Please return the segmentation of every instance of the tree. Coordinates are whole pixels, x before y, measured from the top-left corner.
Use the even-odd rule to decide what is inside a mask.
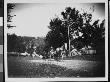
[[[99,54],[102,55],[100,54],[105,54],[105,20],[104,20],[100,23],[102,24],[98,24],[98,21],[96,24],[95,21],[93,25],[94,29],[91,39],[93,44],[93,46],[96,50],[98,55]]]
[[[65,39],[64,39],[64,34],[66,34],[66,33],[64,33],[62,34],[62,30],[64,30],[63,32],[65,32],[66,29],[62,29],[62,25],[61,24],[63,23],[62,22],[59,18],[55,18],[55,19],[51,20],[50,24],[49,29],[51,29],[51,31],[48,32],[47,36],[46,36],[46,39],[48,42],[50,46],[53,46],[54,48],[60,47],[63,43]],[[62,30],[61,30],[62,29]],[[65,38],[66,38],[66,37]]]
[[[56,17],[52,19],[51,19],[50,23],[48,27],[50,30],[47,35],[46,38],[46,40],[49,46],[51,46],[55,48],[60,47],[65,43],[68,43],[68,40],[70,37],[71,45],[74,45],[78,47],[75,48],[81,48],[85,46],[89,46],[88,45],[95,47],[94,48],[98,45],[98,42],[103,40],[102,36],[104,36],[101,34],[104,34],[104,22],[103,20],[101,24],[97,23],[100,21],[98,20],[94,21],[96,22],[91,23],[92,21],[92,14],[89,14],[86,12],[81,13],[77,10],[74,8],[69,7],[65,8],[65,11],[61,12],[62,18]],[[68,34],[68,26],[69,28],[69,37]],[[83,46],[79,46],[80,44]],[[74,43],[75,41],[75,45]],[[77,42],[77,45],[76,44]]]
[[[9,35],[11,34],[7,34],[7,48],[8,52],[24,52],[25,50],[25,46],[21,43],[23,43],[22,39],[20,38],[15,34]]]
[[[84,13],[85,14],[80,14],[79,11],[74,8],[73,9],[70,7],[68,7],[65,9],[66,11],[61,12],[61,14],[63,17],[62,19],[58,18],[59,17],[53,19],[50,21],[50,25],[49,27],[50,31],[48,33],[46,37],[48,42],[49,42],[51,46],[56,47],[54,48],[62,46],[64,43],[68,43],[68,39],[71,38],[72,40],[73,36],[71,35],[73,35],[76,30],[78,32],[74,34],[77,34],[77,37],[79,33],[82,29],[80,28],[82,28],[84,23],[84,18],[86,21],[90,21],[91,18],[90,17],[88,14],[88,18],[90,18],[90,19],[86,19],[86,14]],[[69,32],[70,30],[69,38],[68,35],[68,28],[69,26]]]
[[[11,11],[12,13],[12,8],[13,10],[15,8],[15,4],[9,3],[7,5],[7,23],[8,21],[7,27],[10,28],[16,27],[17,26],[13,26],[12,23],[12,21],[13,23],[12,18],[15,16],[17,15],[12,15]]]

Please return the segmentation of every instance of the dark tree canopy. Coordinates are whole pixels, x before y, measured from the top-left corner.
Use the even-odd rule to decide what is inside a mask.
[[[45,45],[45,38],[43,37],[38,37],[37,39],[34,37],[22,36],[18,36],[15,34],[7,34],[7,48],[8,52],[21,52],[19,53],[23,52],[22,53],[26,51],[26,52],[31,53],[33,53],[34,47],[36,47],[36,52],[37,54],[41,54],[41,55],[45,52],[43,52]]]
[[[25,46],[21,43],[23,42],[21,38],[20,40],[17,35],[13,34],[12,35],[8,34],[7,35],[7,48],[8,52],[24,52],[25,50]]]
[[[52,19],[51,19],[50,23],[48,27],[50,30],[47,35],[46,38],[46,40],[49,45],[49,46],[53,46],[54,48],[61,47],[64,43],[68,43],[68,40],[70,37],[71,43],[72,44],[76,43],[74,44],[78,47],[76,48],[81,48],[85,46],[90,45],[94,47],[96,47],[97,43],[102,41],[103,43],[104,37],[104,33],[105,29],[104,22],[105,24],[104,20],[105,21],[104,19],[101,24],[99,24],[99,20],[94,21],[96,22],[91,23],[92,21],[92,14],[88,14],[87,12],[79,13],[81,12],[77,10],[74,8],[68,7],[64,9],[66,10],[62,12],[61,11],[62,18],[56,17]],[[68,35],[68,26],[69,28],[69,38]],[[80,43],[81,45],[80,47],[79,45]],[[82,33],[82,35],[79,34]],[[76,45],[77,43],[78,45]]]
[[[54,47],[57,48],[58,46],[61,46],[63,44],[65,39],[64,39],[64,34],[66,34],[66,33],[62,33],[65,32],[66,29],[61,29],[63,28],[61,24],[62,24],[62,21],[59,18],[55,18],[55,19],[51,20],[49,28],[52,30],[50,32],[48,32],[47,36],[46,36],[46,38],[50,45]],[[64,31],[62,32],[62,31]]]
[[[12,15],[11,11],[12,13],[12,9],[14,9],[15,5],[14,3],[8,3],[7,6],[7,23],[8,21],[7,27],[10,28],[16,27],[17,26],[13,26],[11,23],[14,16],[15,16],[17,15]]]

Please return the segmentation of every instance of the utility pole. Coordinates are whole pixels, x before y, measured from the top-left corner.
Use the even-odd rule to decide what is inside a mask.
[[[70,29],[68,25],[68,37],[69,49],[69,57],[71,55],[70,52],[70,34],[69,29]]]
[[[67,23],[68,25],[67,24],[68,28],[68,40],[69,50],[68,48],[69,52],[69,56],[71,56],[70,53],[70,25]],[[67,22],[69,21],[69,14],[67,17]]]

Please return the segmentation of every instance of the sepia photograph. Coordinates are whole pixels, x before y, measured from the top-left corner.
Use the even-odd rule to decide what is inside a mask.
[[[6,3],[7,9],[7,17],[5,25],[5,33],[6,37],[5,54],[6,58],[5,59],[5,74],[6,78],[11,78],[16,79],[20,78],[39,79],[41,80],[45,78],[46,79],[61,79],[65,80],[65,78],[72,80],[80,78],[86,78],[84,79],[93,78],[98,79],[107,77],[106,72],[107,71],[106,66],[108,53],[105,51],[109,48],[105,48],[107,47],[107,35],[106,31],[108,30],[107,23],[108,19],[106,19],[107,16],[106,11],[106,7],[107,3],[105,2],[106,0],[102,2],[96,2],[98,3],[92,2],[84,3],[78,2],[80,3],[68,2],[69,3],[61,2],[63,3],[55,2],[48,2],[24,3],[12,3],[10,2]]]

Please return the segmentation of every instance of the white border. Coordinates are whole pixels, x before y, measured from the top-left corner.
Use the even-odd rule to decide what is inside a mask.
[[[5,0],[5,2],[8,1],[6,2],[10,2],[14,3],[12,2],[21,3],[91,3],[94,2],[92,3],[96,2],[94,3],[102,2],[100,3],[105,2],[109,1],[107,0],[30,0],[32,1],[28,0]]]
[[[4,2],[4,62],[5,66],[4,64],[5,71],[4,69],[5,73],[5,79],[9,78],[8,77],[7,66],[7,5],[6,0],[4,0],[5,4]]]
[[[23,82],[21,81],[26,82],[24,81],[28,82],[32,82],[47,81],[108,81],[108,0],[4,0],[5,4],[4,2],[4,28],[5,26],[4,33],[4,37],[5,35],[4,40],[4,54],[5,70],[5,81],[8,82],[21,82],[19,81]],[[106,22],[105,26],[106,24],[105,28],[106,26],[105,31],[105,37],[106,35],[105,42],[105,55],[106,53],[105,58],[105,64],[106,62],[105,69],[105,73],[106,71],[105,75],[106,73],[105,77],[101,78],[97,77],[99,78],[30,78],[32,79],[28,78],[8,78],[7,65],[7,3],[105,3],[105,24]]]

